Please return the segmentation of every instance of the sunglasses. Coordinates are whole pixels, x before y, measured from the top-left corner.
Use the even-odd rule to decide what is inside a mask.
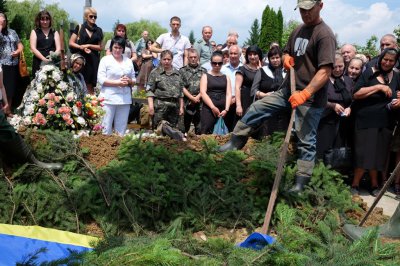
[[[48,17],[41,17],[40,20],[43,21],[50,21],[50,18]]]
[[[223,64],[223,62],[222,61],[218,62],[216,62],[212,61],[211,64],[211,65],[216,66],[222,66]]]
[[[89,15],[89,18],[92,19],[97,19],[97,15]]]

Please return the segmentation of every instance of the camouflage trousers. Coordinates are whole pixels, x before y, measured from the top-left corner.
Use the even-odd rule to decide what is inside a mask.
[[[172,127],[176,127],[178,123],[179,119],[179,99],[176,99],[176,101],[173,99],[166,100],[154,98],[154,108],[153,125],[153,129],[156,129],[159,124],[164,120],[169,122]]]

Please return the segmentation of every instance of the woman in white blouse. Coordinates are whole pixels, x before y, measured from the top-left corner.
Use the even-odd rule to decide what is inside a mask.
[[[123,136],[126,130],[128,120],[130,105],[132,101],[131,90],[135,80],[134,68],[130,59],[123,55],[126,43],[125,39],[119,36],[115,36],[111,42],[111,54],[103,57],[100,62],[98,73],[98,80],[101,86],[100,97],[104,97],[104,107],[105,113],[102,124],[103,128],[103,134],[107,135],[111,135],[113,131],[113,125],[116,134]]]

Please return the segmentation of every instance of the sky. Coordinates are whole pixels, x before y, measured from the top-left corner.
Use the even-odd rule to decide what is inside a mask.
[[[202,26],[209,25],[213,27],[213,39],[218,43],[224,43],[228,32],[232,30],[239,32],[239,44],[243,43],[249,36],[249,30],[255,18],[261,20],[263,10],[268,5],[276,11],[281,8],[285,22],[292,20],[302,21],[298,10],[294,10],[297,0],[215,0],[144,0],[140,1],[128,0],[92,0],[92,5],[97,11],[98,18],[96,23],[105,31],[112,31],[113,24],[118,20],[122,23],[129,23],[144,19],[157,22],[163,27],[170,30],[169,19],[173,16],[179,16],[182,21],[181,34],[188,36],[192,29],[196,39],[200,39]],[[324,0],[324,5],[320,15],[337,36],[339,44],[351,43],[365,46],[367,40],[374,34],[379,38],[388,33],[392,33],[395,28],[399,27],[400,1],[396,0],[381,1],[365,0]],[[43,0],[47,4],[58,3],[61,8],[68,12],[71,18],[77,22],[81,22],[85,0]]]

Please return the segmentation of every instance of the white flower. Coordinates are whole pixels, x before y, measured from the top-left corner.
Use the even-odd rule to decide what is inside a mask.
[[[31,115],[34,113],[34,105],[32,104],[27,106],[26,106],[23,113],[25,117],[26,116]]]
[[[71,92],[67,94],[66,98],[67,102],[69,102],[73,101],[75,97],[74,98],[74,94],[75,93]]]
[[[52,74],[52,78],[55,79],[53,80],[57,82],[61,80],[61,76],[59,72],[58,71],[54,71]]]
[[[32,122],[32,118],[31,116],[27,116],[23,118],[22,123],[23,125],[27,126],[31,124]]]
[[[61,90],[62,91],[66,91],[68,88],[68,84],[66,82],[62,81],[57,85],[57,88]]]
[[[86,124],[86,122],[84,118],[80,116],[77,118],[77,123],[78,123],[83,126],[87,125]]]
[[[19,125],[22,118],[20,116],[16,115],[15,115],[10,119],[9,123],[14,127],[18,125],[18,123]]]
[[[45,72],[53,70],[55,68],[51,65],[46,65],[42,67],[41,72]]]
[[[30,95],[32,100],[34,101],[38,101],[40,98],[39,94],[35,91],[32,91]]]
[[[39,72],[38,77],[39,82],[45,82],[47,79],[47,74],[46,76],[45,72]]]
[[[73,107],[73,113],[78,116],[82,113],[82,109],[78,107],[75,105]]]
[[[43,92],[44,91],[43,87],[41,83],[40,83],[36,86],[36,90],[39,94]]]

